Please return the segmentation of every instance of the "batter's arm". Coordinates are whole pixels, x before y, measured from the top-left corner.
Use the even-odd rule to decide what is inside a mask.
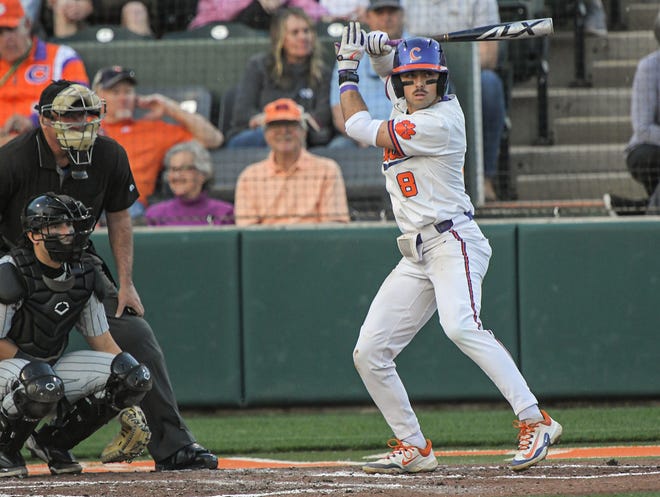
[[[341,93],[340,100],[342,111],[344,116],[347,134],[352,138],[359,142],[384,148],[393,149],[395,148],[388,131],[388,121],[374,120],[368,112],[368,109],[356,85],[355,90],[346,90]],[[377,122],[381,122],[378,126],[375,142],[370,141],[361,133],[372,127]]]
[[[119,287],[118,304],[115,317],[120,317],[126,308],[132,309],[137,315],[142,316],[144,313],[144,309],[137,291],[132,280],[133,262],[133,242],[132,223],[128,209],[119,211],[106,213],[109,239],[111,248],[117,269],[119,282]]]

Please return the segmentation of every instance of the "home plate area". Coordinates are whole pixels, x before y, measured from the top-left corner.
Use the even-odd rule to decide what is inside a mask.
[[[436,451],[440,464],[436,472],[414,475],[367,475],[360,470],[359,463],[335,461],[307,463],[258,459],[226,458],[220,460],[218,470],[155,472],[152,461],[136,461],[130,464],[85,462],[83,474],[72,476],[50,476],[46,465],[30,465],[28,479],[7,478],[0,480],[0,497],[28,496],[35,497],[157,497],[165,496],[194,497],[253,497],[350,495],[354,497],[419,497],[433,495],[454,495],[477,497],[609,494],[660,491],[660,446],[619,446],[614,447],[564,448],[551,450],[546,460],[524,472],[516,473],[508,469],[506,460],[514,453],[505,450],[473,451]],[[481,456],[502,456],[502,463],[476,464],[442,464],[442,457]]]

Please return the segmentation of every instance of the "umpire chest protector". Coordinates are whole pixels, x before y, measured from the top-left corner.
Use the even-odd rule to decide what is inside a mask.
[[[76,323],[84,307],[95,289],[97,283],[96,270],[93,263],[84,256],[80,265],[81,270],[77,271],[65,281],[61,282],[45,277],[32,251],[24,248],[17,248],[10,252],[16,264],[16,268],[22,277],[24,285],[23,302],[14,317],[8,336],[22,351],[36,358],[51,360],[59,358],[67,345],[69,333]]]

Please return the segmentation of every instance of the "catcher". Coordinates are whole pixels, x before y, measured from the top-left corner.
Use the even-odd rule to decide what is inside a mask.
[[[104,451],[104,459],[134,458],[145,448],[150,436],[144,417],[137,405],[151,388],[152,382],[148,368],[120,349],[108,331],[109,327],[101,300],[104,287],[98,261],[84,252],[96,220],[81,202],[62,194],[45,193],[29,200],[22,217],[24,240],[0,260],[0,476],[27,476],[26,464],[20,452],[24,442],[32,454],[46,461],[52,474],[80,473],[82,468],[69,451],[121,411],[120,420],[124,426],[118,440]],[[74,326],[80,331],[92,350],[65,352],[70,332]],[[55,413],[54,419],[35,432],[36,426],[45,418]]]

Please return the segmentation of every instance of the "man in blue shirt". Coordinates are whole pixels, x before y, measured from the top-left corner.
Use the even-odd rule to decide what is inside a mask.
[[[386,32],[391,40],[405,38],[403,30],[404,24],[404,11],[399,0],[370,0],[366,16],[366,21],[371,32],[377,30]],[[385,85],[371,65],[370,58],[365,58],[359,66],[357,71],[360,82],[360,90],[373,118],[385,120],[389,119],[392,106],[386,95]],[[340,105],[338,84],[331,85],[330,101],[334,126],[338,133],[327,146],[337,148],[356,147],[363,147],[367,146],[353,140],[345,134],[344,121]],[[337,79],[338,71],[336,64],[332,76]]]

